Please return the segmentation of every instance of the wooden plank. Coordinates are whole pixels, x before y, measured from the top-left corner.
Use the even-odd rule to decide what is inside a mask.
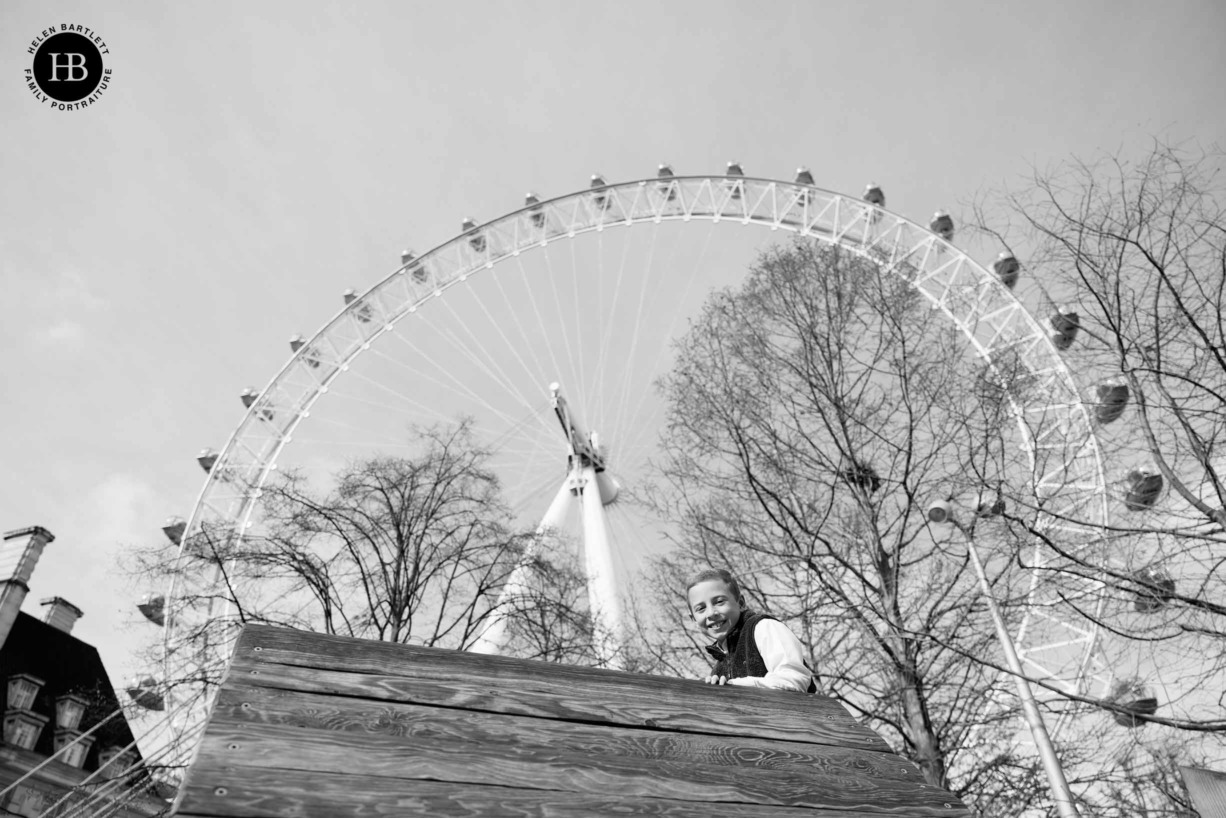
[[[656,729],[778,739],[891,752],[885,741],[855,719],[838,703],[826,697],[751,688],[710,686],[699,681],[552,664],[525,660],[338,637],[262,626],[247,626],[238,641],[229,676],[272,686],[564,720],[652,727]],[[294,670],[276,670],[278,664]]]
[[[422,815],[459,818],[624,818],[629,815],[662,818],[741,818],[855,818],[863,813],[840,810],[813,810],[767,805],[691,803],[677,800],[622,796],[612,799],[582,794],[540,790],[528,790],[473,784],[457,787],[451,783],[276,769],[195,767],[184,787],[185,807],[176,814],[181,818],[367,818],[374,816]],[[900,818],[925,818],[936,813],[901,809],[891,814]],[[956,806],[939,814],[951,818],[969,818],[970,812]]]
[[[1180,770],[1192,801],[1193,805],[1202,818],[1226,818],[1226,772],[1186,766],[1180,766]]]
[[[824,745],[741,737],[714,736],[458,710],[229,684],[219,695],[213,716],[217,725],[265,724],[388,735],[407,740],[441,740],[478,745],[489,743],[514,743],[513,752],[529,755],[536,747],[547,753],[586,752],[599,756],[614,755],[650,768],[662,761],[700,766],[725,767],[725,775],[751,774],[755,779],[768,770],[808,776],[823,775],[838,779],[830,783],[836,788],[859,778],[854,788],[872,787],[877,780],[917,785],[924,783],[919,766],[896,755]]]
[[[742,754],[735,746],[720,750],[712,740],[698,760],[684,755],[689,737],[657,731],[571,725],[550,720],[472,714],[461,711],[311,697],[296,706],[293,697],[242,703],[242,695],[216,708],[198,759],[208,767],[236,766],[438,780],[463,785],[488,783],[511,788],[571,791],[608,799],[627,796],[721,803],[771,804],[860,811],[866,814],[892,814],[903,806],[917,814],[946,815],[953,797],[938,788],[924,786],[915,774],[888,779],[861,774],[853,758],[839,764],[809,768],[802,757],[760,746]],[[261,705],[273,711],[267,719],[258,713]]]

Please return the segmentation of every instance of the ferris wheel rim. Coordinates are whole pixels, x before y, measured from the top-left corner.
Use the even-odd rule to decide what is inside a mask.
[[[530,203],[457,234],[398,267],[350,301],[298,348],[262,389],[217,456],[185,524],[166,601],[163,649],[174,638],[175,583],[194,535],[200,531],[209,510],[235,523],[234,536],[242,537],[263,486],[285,446],[318,399],[372,341],[455,284],[533,248],[607,228],[662,221],[734,221],[788,231],[847,249],[899,272],[921,254],[914,285],[960,330],[980,358],[994,367],[992,355],[1004,349],[1020,349],[1031,374],[1044,377],[1044,393],[1058,396],[1042,407],[1066,409],[1086,435],[1075,450],[1091,462],[1073,481],[1058,473],[1048,482],[1058,490],[1087,479],[1074,505],[1094,504],[1093,515],[1107,521],[1105,474],[1093,422],[1064,359],[1039,321],[999,278],[950,242],[910,219],[867,202],[812,185],[769,178],[712,174],[641,179],[593,187]],[[210,492],[240,476],[244,489],[235,514],[216,513],[210,502]],[[1025,406],[1014,405],[1014,413],[1033,467],[1039,439],[1025,424]],[[289,400],[282,387],[294,376],[304,376],[301,382],[314,386],[297,400]],[[982,320],[999,324],[989,344],[976,339],[975,330]],[[942,283],[941,275],[949,275],[943,297],[935,299],[920,283]],[[390,311],[388,295],[398,286],[408,297]],[[542,213],[545,226],[533,233],[523,227]],[[973,284],[954,284],[965,270],[974,278]],[[960,300],[972,292],[976,299],[968,312]],[[269,430],[277,416],[287,419],[281,428]],[[414,270],[427,270],[425,280],[414,281]],[[310,370],[327,367],[321,378]],[[349,333],[338,349],[342,328]]]

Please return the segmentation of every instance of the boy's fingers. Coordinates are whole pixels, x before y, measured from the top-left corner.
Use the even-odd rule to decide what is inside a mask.
[[[718,683],[721,685],[725,685],[727,681],[727,677],[725,676],[721,676]]]

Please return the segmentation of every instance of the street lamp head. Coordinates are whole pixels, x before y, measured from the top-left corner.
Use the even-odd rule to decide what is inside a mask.
[[[927,509],[927,517],[930,522],[937,524],[945,524],[953,521],[953,510],[951,504],[946,500],[932,502]]]

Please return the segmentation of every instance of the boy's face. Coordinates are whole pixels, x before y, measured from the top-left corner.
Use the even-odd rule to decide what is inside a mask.
[[[742,610],[741,602],[733,596],[726,583],[720,579],[701,581],[689,590],[688,597],[691,614],[701,630],[714,641],[723,640],[739,620]]]

